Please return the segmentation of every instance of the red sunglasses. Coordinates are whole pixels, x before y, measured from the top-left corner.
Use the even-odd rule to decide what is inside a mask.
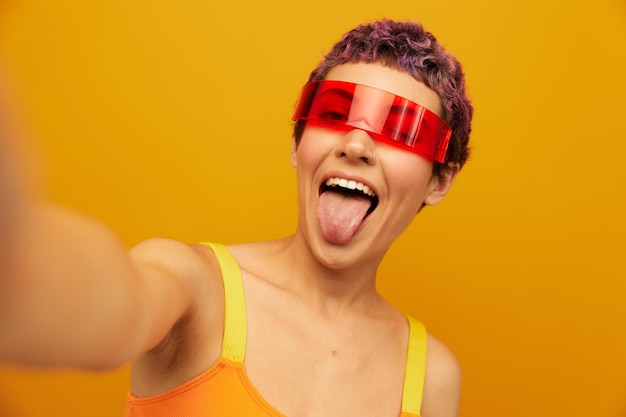
[[[324,80],[307,83],[303,89],[292,120],[303,120],[318,126],[340,131],[345,131],[357,128],[368,132],[375,140],[393,145],[415,153],[430,161],[444,162],[452,130],[446,122],[436,114],[417,103],[383,90],[368,86],[343,81]]]

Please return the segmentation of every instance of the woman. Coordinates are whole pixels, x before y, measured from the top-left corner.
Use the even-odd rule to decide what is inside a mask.
[[[126,253],[115,235],[97,222],[61,210],[36,208],[22,216],[24,225],[15,241],[14,276],[3,279],[0,318],[0,359],[51,366],[77,366],[86,369],[109,369],[132,361],[132,380],[126,413],[127,417],[154,416],[399,416],[445,417],[458,415],[460,371],[452,352],[425,331],[423,324],[402,314],[376,293],[376,271],[387,249],[423,207],[441,202],[467,158],[472,107],[465,95],[462,68],[421,25],[384,20],[361,26],[346,34],[312,73],[296,109],[291,163],[297,169],[299,220],[295,234],[279,240],[224,246],[213,244],[187,244],[165,239],[146,240]]]

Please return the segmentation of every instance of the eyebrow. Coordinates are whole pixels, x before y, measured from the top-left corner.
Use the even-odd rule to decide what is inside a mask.
[[[329,94],[336,94],[343,98],[350,99],[351,101],[354,97],[354,94],[351,92],[343,88],[336,87],[334,88],[328,88],[318,92],[315,98],[320,97]]]
[[[389,114],[399,115],[403,115],[409,113],[413,119],[417,117],[421,120],[425,117],[424,115],[429,112],[438,118],[443,121],[441,117],[424,106],[420,104],[407,99],[402,98],[407,105],[392,105],[389,111]]]
[[[416,102],[390,92],[384,92],[401,100],[401,104],[394,104],[388,109],[388,114],[402,115],[408,113],[414,118],[418,114],[420,115],[419,120],[423,119],[424,112],[430,112],[441,119],[441,117],[424,106]],[[315,97],[322,97],[328,94],[335,94],[344,99],[348,99],[352,101],[355,99],[355,94],[347,89],[340,87],[330,87],[318,92]],[[331,79],[328,83],[334,83]],[[337,82],[343,84],[344,82]],[[346,84],[352,84],[346,82]]]

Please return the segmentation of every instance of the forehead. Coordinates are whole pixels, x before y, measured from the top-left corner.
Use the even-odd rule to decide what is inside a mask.
[[[387,67],[377,63],[353,63],[339,65],[331,69],[325,78],[328,80],[345,81],[375,87],[379,89],[387,91],[417,103],[427,108],[441,117],[443,113],[441,102],[437,94],[422,82],[415,79],[410,74]]]

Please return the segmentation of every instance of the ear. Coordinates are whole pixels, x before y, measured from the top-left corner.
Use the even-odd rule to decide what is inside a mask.
[[[456,176],[460,169],[460,165],[457,163],[449,163],[447,168],[442,177],[434,175],[429,184],[427,194],[424,200],[425,205],[433,206],[441,202],[448,192],[452,185]]]
[[[292,138],[292,143],[290,157],[290,163],[295,169],[297,166],[297,145],[295,139],[296,138]]]

